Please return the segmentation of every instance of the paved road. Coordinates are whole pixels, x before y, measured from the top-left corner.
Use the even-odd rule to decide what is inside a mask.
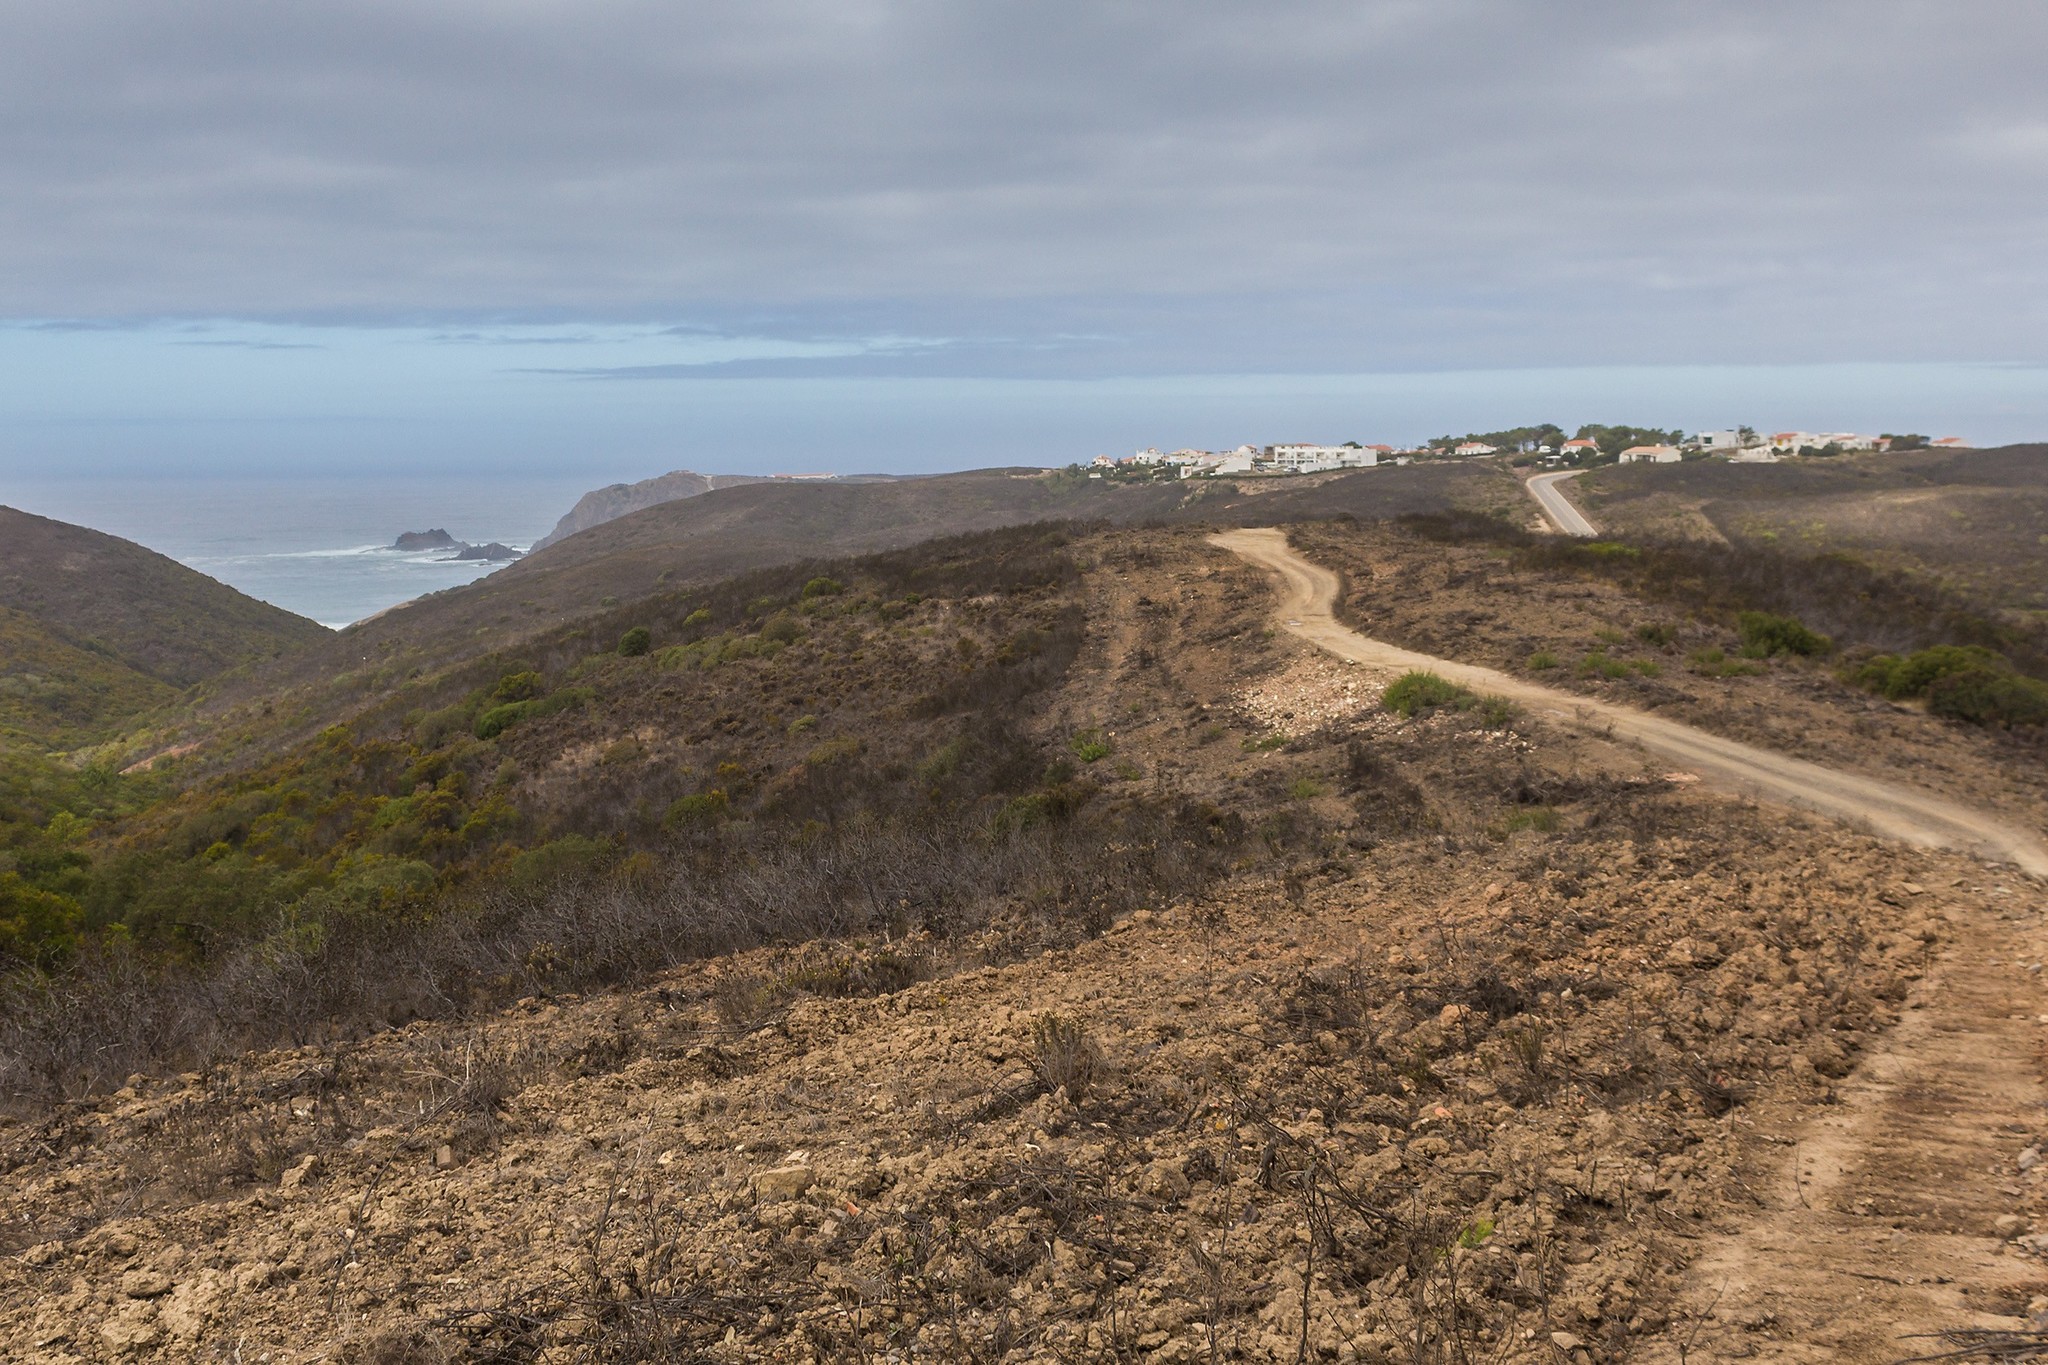
[[[1524,484],[1549,519],[1565,534],[1584,537],[1597,536],[1596,528],[1569,500],[1558,484],[1583,472],[1579,469],[1535,475]]]
[[[1359,635],[1334,619],[1337,576],[1296,554],[1280,529],[1263,528],[1228,531],[1211,540],[1278,575],[1284,592],[1278,614],[1290,632],[1341,658],[1389,671],[1428,670],[1467,687],[1502,697],[1569,723],[1593,723],[1664,758],[1720,789],[1813,810],[1885,837],[1920,846],[1963,849],[2048,878],[2048,845],[2037,835],[1932,794],[1853,773],[1839,771],[1715,735],[1635,709],[1551,689],[1498,671],[1423,655]]]

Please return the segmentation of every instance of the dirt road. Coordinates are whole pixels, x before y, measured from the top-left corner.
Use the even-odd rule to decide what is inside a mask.
[[[1583,471],[1573,470],[1535,475],[1524,485],[1551,521],[1565,534],[1582,537],[1594,537],[1597,533],[1596,529],[1577,507],[1573,505],[1557,485],[1563,481],[1575,477]]]
[[[2038,836],[1936,796],[1855,773],[1839,771],[1715,735],[1630,708],[1562,692],[1497,671],[1420,654],[1362,636],[1339,623],[1332,614],[1339,586],[1336,575],[1296,554],[1279,528],[1233,530],[1212,538],[1213,542],[1275,573],[1282,582],[1281,620],[1292,633],[1339,657],[1371,667],[1397,671],[1428,670],[1464,686],[1506,698],[1537,712],[1579,724],[1596,726],[1659,755],[1719,789],[1806,808],[1887,837],[1918,846],[1960,849],[2048,878],[2048,845]]]

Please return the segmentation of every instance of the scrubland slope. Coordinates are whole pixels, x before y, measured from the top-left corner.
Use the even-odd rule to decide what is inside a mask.
[[[658,505],[591,527],[472,584],[419,599],[344,631],[324,647],[306,651],[227,690],[193,718],[189,738],[204,739],[230,732],[258,744],[352,715],[363,700],[382,696],[397,686],[574,624],[603,623],[619,604],[696,588],[767,567],[903,548],[936,537],[1045,521],[1225,521],[1233,524],[1349,513],[1375,518],[1477,505],[1514,493],[1511,481],[1491,467],[1434,465],[1292,479],[1119,482],[1031,470],[989,470],[878,482],[758,482]],[[280,716],[304,716],[297,730],[279,725]]]
[[[1958,979],[1992,983],[1973,1019],[2023,1000],[2042,913],[2040,886],[1953,855],[1905,850],[1797,813],[1717,797],[1597,731],[1482,706],[1388,713],[1375,677],[1272,631],[1267,582],[1191,528],[1017,530],[640,600],[395,689],[336,733],[197,786],[119,835],[222,879],[297,870],[165,975],[105,963],[140,1025],[61,1030],[92,997],[35,997],[7,1044],[15,1117],[0,1132],[0,1333],[34,1358],[511,1359],[1614,1359],[1703,1348],[1874,1362],[1913,1326],[2024,1325],[2040,1185],[2014,1168],[2039,1071],[2015,1061],[1940,1155],[1945,1178],[1908,1209],[1886,1122],[1826,1150],[1849,1173],[1809,1185],[1797,1167],[1816,1116],[1875,1113],[1860,1066],[1919,1056],[1901,1014],[1940,1007]],[[1548,560],[1446,527],[1304,527],[1300,548],[1346,575],[1351,613],[1447,655],[1516,667],[1540,651],[1572,660],[1570,684],[1918,780],[2039,827],[2044,796],[2031,742],[1881,703],[1796,654],[1675,681],[1691,651],[1740,648],[1731,603],[1662,597],[1603,558]],[[1841,1240],[1803,1261],[1758,1262],[1760,1218]],[[1883,1284],[1883,1312],[1859,1311],[1837,1284]],[[1580,655],[1657,664],[1670,668],[1579,669]],[[610,648],[633,625],[652,636],[644,655]]]
[[[65,642],[103,653],[128,668],[179,689],[252,661],[277,657],[328,637],[331,633],[317,623],[256,600],[139,545],[84,528],[0,507],[0,607],[32,617]]]
[[[1970,593],[1993,607],[2040,623],[2048,613],[2048,446],[2033,444],[1974,451],[1865,454],[1752,466],[1712,461],[1669,466],[1616,466],[1575,481],[1602,527],[1624,536],[1690,536],[1811,554],[1838,553]]]

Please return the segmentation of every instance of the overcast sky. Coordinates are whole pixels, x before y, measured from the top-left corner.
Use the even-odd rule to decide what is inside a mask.
[[[313,6],[257,1],[0,3],[0,469],[464,466],[491,459],[642,475],[667,467],[921,468],[998,458],[1050,463],[1149,442],[1410,438],[1516,420],[1958,428],[1986,440],[2048,433],[2048,80],[2048,8],[2036,0],[1624,3],[955,3],[434,0]]]

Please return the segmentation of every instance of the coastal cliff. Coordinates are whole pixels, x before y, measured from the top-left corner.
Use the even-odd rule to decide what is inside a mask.
[[[549,533],[532,547],[537,552],[567,537],[646,508],[696,496],[718,489],[765,481],[759,476],[737,475],[705,475],[682,469],[637,482],[615,484],[586,493]]]

